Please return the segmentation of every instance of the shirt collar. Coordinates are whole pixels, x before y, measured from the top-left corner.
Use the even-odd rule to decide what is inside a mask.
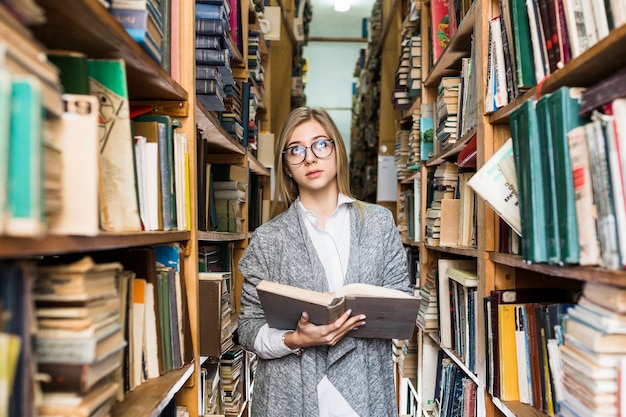
[[[337,207],[335,211],[341,207],[341,206],[349,204],[354,202],[355,200],[352,198],[341,193],[339,193],[338,196],[338,202]],[[296,204],[303,214],[308,215],[312,215],[316,217],[314,213],[306,208],[301,202],[299,196],[298,196],[295,201]]]

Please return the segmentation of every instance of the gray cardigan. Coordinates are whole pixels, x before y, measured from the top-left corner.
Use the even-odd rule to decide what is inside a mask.
[[[391,344],[390,340],[346,337],[334,347],[321,346],[307,348],[301,357],[293,355],[271,360],[258,360],[251,407],[253,417],[312,417],[319,416],[316,387],[325,374],[360,417],[386,417],[397,416]],[[306,229],[302,215],[296,205],[292,204],[287,211],[256,229],[250,240],[249,246],[239,262],[239,269],[244,276],[238,329],[239,341],[246,350],[253,351],[254,342],[260,328],[266,323],[255,287],[262,278],[321,292],[329,290],[323,266]],[[382,206],[363,203],[351,203],[351,235],[350,252],[345,283],[363,282],[397,289],[411,293],[407,269],[407,258],[391,212]]]

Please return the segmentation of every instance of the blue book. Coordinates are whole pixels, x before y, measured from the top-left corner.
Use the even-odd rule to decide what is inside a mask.
[[[224,16],[224,9],[222,5],[210,4],[195,4],[195,13],[196,19],[222,19]]]
[[[7,213],[7,234],[17,236],[37,236],[43,234],[45,227],[44,215],[43,176],[43,149],[42,140],[43,124],[42,87],[40,81],[35,76],[15,75],[12,82],[12,100],[10,120]]]

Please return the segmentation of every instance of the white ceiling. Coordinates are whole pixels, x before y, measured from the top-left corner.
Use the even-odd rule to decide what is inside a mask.
[[[353,37],[358,38],[362,36],[362,19],[371,16],[372,8],[374,0],[351,0],[351,7],[349,11],[345,12],[336,12],[334,9],[334,0],[310,0],[313,7],[313,16],[310,28],[309,36],[314,37]]]

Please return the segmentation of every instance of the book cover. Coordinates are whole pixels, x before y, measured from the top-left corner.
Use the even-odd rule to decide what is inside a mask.
[[[561,262],[567,264],[579,264],[578,226],[577,225],[578,217],[576,213],[576,204],[569,146],[567,135],[574,128],[582,125],[585,121],[579,114],[579,104],[583,89],[563,87],[548,95],[548,106],[552,144],[552,152],[554,163],[554,190],[556,198],[558,237],[558,244],[560,248]]]
[[[109,381],[103,381],[84,394],[72,393],[45,393],[42,397],[41,404],[38,409],[38,412],[43,415],[71,415],[83,417],[90,416],[100,411],[106,415],[112,404],[112,399],[118,388],[116,383]]]
[[[43,173],[43,115],[41,83],[35,76],[16,75],[12,77],[11,97],[10,130],[8,152],[8,175],[6,233],[15,236],[40,236],[46,229],[44,218]]]
[[[86,393],[96,384],[113,373],[118,368],[122,365],[122,346],[117,350],[113,350],[110,354],[99,360],[92,363],[86,364],[48,363],[42,363],[38,365],[38,372],[49,376],[51,380],[40,383],[44,392],[69,392]]]
[[[503,172],[505,165],[513,167],[513,171],[517,169],[517,162],[513,147],[513,141],[509,139],[493,154],[468,182],[468,185],[474,190],[476,194],[483,198],[493,209],[517,234],[522,235],[522,227],[521,210],[518,193],[518,184],[514,184],[508,181]]]
[[[543,195],[541,198],[545,212],[543,217],[546,221],[545,226],[545,234],[544,238],[547,244],[548,263],[553,264],[559,264],[562,262],[561,257],[561,251],[559,235],[559,229],[558,206],[560,202],[557,199],[557,179],[560,181],[555,172],[555,158],[553,140],[554,142],[553,134],[555,130],[552,126],[554,121],[550,112],[548,101],[550,94],[547,94],[540,97],[536,102],[535,108],[538,128],[538,132],[541,136],[541,140],[538,140],[538,153],[530,156],[532,158],[540,157],[540,162],[538,165],[541,169],[541,176],[543,179]]]
[[[432,60],[433,65],[437,63],[443,52],[447,47],[450,41],[450,27],[449,4],[448,0],[436,0],[432,2],[430,7],[431,13]]]
[[[59,68],[59,78],[65,94],[89,95],[89,90],[88,69],[87,56],[81,52],[73,51],[52,50],[47,53],[48,59]]]
[[[511,113],[510,119],[513,149],[515,155],[516,169],[519,186],[519,209],[521,216],[522,256],[526,262],[539,263],[548,262],[548,246],[545,238],[547,221],[546,216],[546,204],[544,196],[545,179],[541,166],[542,156],[540,146],[540,139],[535,100],[526,100]]]
[[[90,92],[98,97],[100,105],[99,110],[101,184],[99,188],[100,198],[100,227],[106,231],[141,231],[141,225],[136,188],[136,179],[133,155],[133,143],[129,113],[129,105],[125,65],[122,60],[109,60],[89,59],[88,64],[89,72]]]
[[[597,211],[594,199],[592,184],[590,160],[586,136],[586,130],[584,126],[572,128],[567,134],[568,148],[575,205],[576,225],[578,240],[579,265],[600,265],[600,249],[597,226]]]
[[[333,322],[349,309],[355,314],[366,314],[366,324],[357,331],[347,335],[353,337],[397,339],[409,339],[413,333],[420,303],[420,299],[397,290],[365,284],[350,284],[345,286],[336,294],[321,293],[264,280],[256,288],[269,325],[273,328],[286,330],[295,329],[303,311],[308,312],[310,322],[318,325],[329,324]]]
[[[510,0],[510,17],[513,28],[513,39],[516,76],[515,78],[518,88],[529,88],[536,84],[533,62],[530,58],[533,54],[528,16],[524,0]]]
[[[96,235],[99,231],[99,211],[98,188],[100,182],[99,161],[100,154],[98,124],[98,112],[99,104],[96,96],[63,94],[64,112],[59,122],[58,137],[60,141],[63,168],[62,177],[62,209],[48,218],[49,232],[57,234],[80,235]]]
[[[518,370],[516,344],[515,323],[515,305],[509,304],[500,304],[498,307],[498,328],[499,336],[498,340],[499,346],[500,391],[499,398],[504,401],[520,401],[518,382]]]

